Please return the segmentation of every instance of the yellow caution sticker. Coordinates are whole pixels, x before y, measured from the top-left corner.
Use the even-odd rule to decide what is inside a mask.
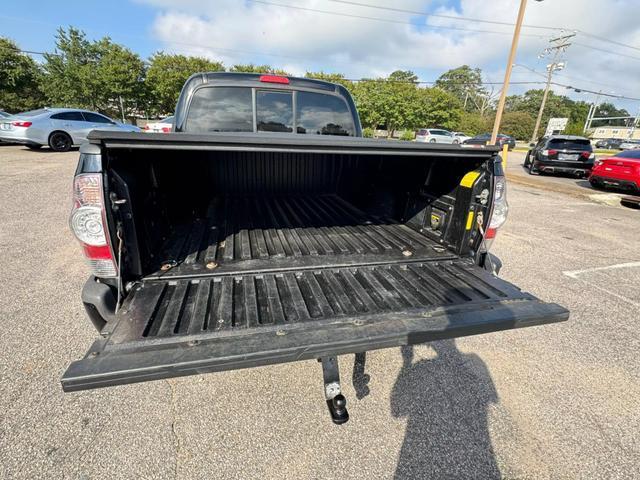
[[[462,179],[460,183],[460,185],[467,188],[471,188],[480,174],[480,172],[476,171],[471,171],[466,174]]]
[[[473,226],[474,213],[473,211],[469,211],[466,224],[466,230],[471,230]]]

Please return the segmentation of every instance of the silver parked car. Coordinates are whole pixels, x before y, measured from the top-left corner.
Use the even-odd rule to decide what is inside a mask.
[[[456,144],[460,143],[460,140],[454,136],[452,132],[446,130],[440,129],[421,129],[417,132],[416,139],[417,142],[440,143]]]
[[[84,142],[89,132],[93,130],[102,130],[140,132],[138,127],[119,123],[99,113],[79,109],[59,108],[45,108],[31,111],[19,113],[7,118],[0,119],[0,140],[8,142],[23,144],[32,149],[37,149],[45,145],[56,151],[63,152]]]
[[[640,149],[640,140],[630,140],[632,139],[621,142],[618,148],[622,150],[629,150]]]

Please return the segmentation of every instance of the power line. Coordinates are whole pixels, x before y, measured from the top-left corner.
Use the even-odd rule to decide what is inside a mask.
[[[412,10],[363,3],[345,0],[326,0],[331,2],[350,5],[359,6],[395,12],[408,13],[425,17],[443,18],[452,20],[463,21],[468,21],[476,23],[482,23],[507,26],[514,26],[514,23],[482,19],[458,16],[428,13]],[[540,26],[536,25],[526,25],[524,24],[521,26],[535,29],[558,30],[565,28],[563,27]]]
[[[353,18],[377,21],[389,23],[409,25],[415,27],[419,26],[414,23],[402,20],[398,20],[376,17],[324,10],[298,6],[294,5],[277,3],[264,0],[247,0],[249,2],[303,11]],[[436,29],[441,29],[472,32],[477,33],[497,34],[506,35],[512,35],[512,32],[489,30],[470,29],[466,28],[449,26],[425,25],[426,27]],[[525,36],[541,38],[546,38],[546,35],[530,34],[521,34]]]
[[[412,10],[364,3],[347,0],[326,0],[331,2],[364,7],[382,10],[399,12],[428,17],[442,18],[460,21],[468,21],[476,23],[482,23],[509,26],[514,26],[515,24],[508,22],[473,18],[461,16],[428,13]],[[569,29],[566,27],[556,27],[548,26],[523,24],[522,27],[535,29],[558,30],[571,30],[584,36],[593,38],[605,42],[611,43],[620,46],[640,51],[640,47],[638,47],[613,40],[578,29]]]
[[[640,57],[637,57],[617,52],[596,47],[589,45],[576,42],[573,43],[573,44],[580,47],[587,48],[598,51],[606,53],[620,56],[640,61]]]
[[[302,7],[294,5],[277,3],[264,0],[246,0],[250,2],[303,11],[353,18],[377,21],[389,23],[410,25],[414,27],[420,26],[412,22],[360,15]],[[492,34],[510,35],[513,33],[491,30],[469,29],[465,28],[449,26],[425,25],[426,27],[436,29],[442,29]],[[601,49],[590,45],[578,43],[573,44],[587,48],[640,61],[640,57],[636,57],[618,52]],[[521,36],[540,38],[549,38],[545,35],[521,33]],[[559,30],[559,28],[528,25],[532,28],[545,28],[553,30]],[[594,36],[579,30],[571,30],[585,36]],[[392,7],[384,7],[369,5],[373,8],[389,9],[394,10]],[[635,47],[623,44],[621,45],[636,49]],[[423,17],[431,15],[422,13]],[[507,25],[514,25],[507,22],[503,22]],[[600,39],[605,37],[599,37],[595,36],[593,37]],[[328,0],[331,1],[339,1],[337,0]],[[364,6],[366,4],[358,4]],[[477,19],[469,19],[474,21]]]

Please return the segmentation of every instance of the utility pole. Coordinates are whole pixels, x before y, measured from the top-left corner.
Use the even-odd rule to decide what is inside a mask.
[[[543,53],[538,57],[540,58],[552,53],[553,53],[553,59],[551,64],[547,66],[548,74],[543,97],[530,142],[534,144],[537,140],[537,136],[549,91],[553,73],[554,71],[563,69],[565,65],[564,62],[558,62],[559,57],[571,44],[566,42],[577,34],[573,33],[551,39],[550,42],[551,46],[545,49]]]
[[[500,125],[505,103],[516,52],[525,11],[527,0],[521,0],[511,46],[506,68],[502,91],[500,97],[498,104],[493,129],[489,145],[495,145]]]
[[[629,133],[628,139],[630,140],[633,139],[633,136],[635,132],[636,127],[640,125],[640,108],[639,106],[638,112],[633,120]]]
[[[591,109],[590,108],[590,113],[587,118],[587,121],[585,125],[585,132],[590,128],[599,106],[599,99],[602,93],[601,89],[596,96]]]

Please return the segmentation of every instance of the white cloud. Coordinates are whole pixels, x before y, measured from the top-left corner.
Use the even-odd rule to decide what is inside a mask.
[[[324,0],[266,0],[296,7],[383,18],[385,22],[333,15],[248,1],[221,0],[214,3],[204,0],[188,0],[178,3],[172,0],[143,0],[159,8],[152,32],[165,50],[203,55],[222,60],[228,65],[236,63],[267,63],[301,74],[308,70],[340,71],[351,77],[385,75],[398,68],[415,70],[426,80],[434,79],[445,70],[464,64],[482,67],[492,81],[501,81],[513,27],[449,20],[430,17],[427,24],[452,27],[507,32],[503,35],[424,27],[425,18],[409,14],[341,4]],[[637,22],[638,0],[566,0],[562,2],[547,0],[543,2],[529,2],[524,24],[553,26],[579,30],[633,45],[640,45],[640,26]],[[555,78],[558,82],[595,90],[614,91],[618,94],[640,97],[640,60],[626,58],[615,53],[640,58],[640,51],[618,46],[579,34],[566,54],[567,68]],[[434,11],[444,14],[514,23],[519,2],[515,0],[460,0],[458,10],[442,6]],[[547,60],[536,57],[546,45],[551,31],[524,28],[523,33],[546,37],[522,36],[517,61],[544,73]],[[392,4],[371,0],[358,0],[362,2],[420,11],[433,10],[443,2],[398,0]],[[524,69],[516,68],[513,81],[544,80]],[[589,49],[577,44],[591,45],[610,53]],[[631,108],[636,108],[632,102],[617,102]],[[513,85],[513,92],[526,88]],[[567,93],[561,87],[557,93]]]

